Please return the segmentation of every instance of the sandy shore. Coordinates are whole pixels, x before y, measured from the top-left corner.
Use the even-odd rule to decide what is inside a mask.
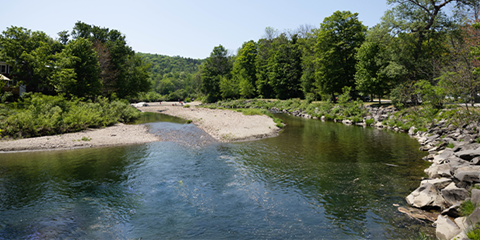
[[[235,111],[214,109],[198,108],[194,107],[201,103],[197,102],[189,103],[190,108],[185,108],[177,103],[171,102],[164,102],[160,103],[149,103],[149,106],[145,107],[140,107],[139,109],[146,112],[157,112],[189,120],[200,128],[219,141],[226,142],[255,140],[268,137],[277,136],[279,129],[270,117],[257,115],[244,115],[241,113]],[[171,106],[175,104],[177,106]]]
[[[277,136],[279,129],[270,117],[257,115],[249,116],[233,111],[225,110],[198,108],[194,107],[200,103],[198,102],[191,103],[191,108],[185,108],[177,103],[171,102],[163,102],[162,104],[158,103],[149,103],[149,107],[139,107],[140,111],[161,113],[189,120],[210,135],[219,141],[226,142],[255,140],[268,137]],[[98,129],[89,129],[81,132],[64,134],[7,141],[0,141],[0,153],[23,151],[41,151],[57,149],[65,149],[121,145],[138,144],[152,142],[162,140],[157,136],[150,133],[145,125],[133,125],[117,124],[110,127]]]
[[[0,152],[33,151],[43,150],[64,149],[80,148],[121,145],[138,144],[157,141],[161,141],[159,137],[149,133],[147,127],[144,125],[133,125],[117,124],[110,127],[98,129],[89,129],[81,132],[31,138],[7,141],[0,141]]]

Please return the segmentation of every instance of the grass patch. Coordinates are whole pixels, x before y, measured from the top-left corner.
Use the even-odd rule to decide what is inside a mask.
[[[447,148],[454,148],[455,147],[453,143],[448,143]]]
[[[189,124],[193,122],[193,121],[189,119],[190,120],[186,120],[186,123]]]
[[[475,209],[475,205],[470,201],[472,200],[468,200],[461,203],[460,208],[460,212],[462,216],[469,216]]]
[[[93,138],[83,136],[81,139],[83,141],[91,141],[92,139]]]

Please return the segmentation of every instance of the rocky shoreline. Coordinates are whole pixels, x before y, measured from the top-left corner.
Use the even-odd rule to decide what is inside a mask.
[[[471,231],[480,220],[480,208],[476,208],[470,216],[461,216],[460,205],[466,201],[471,201],[474,207],[480,206],[480,143],[477,142],[480,137],[480,123],[470,123],[459,126],[448,124],[446,119],[435,122],[427,131],[418,131],[414,126],[407,130],[386,125],[382,122],[389,119],[399,110],[392,107],[378,107],[366,106],[369,115],[360,122],[354,123],[349,120],[342,120],[342,124],[366,126],[368,121],[371,126],[382,129],[392,130],[398,132],[406,132],[420,143],[420,150],[430,153],[423,159],[433,163],[430,167],[424,170],[429,177],[421,181],[419,187],[406,197],[407,203],[414,208],[407,209],[403,207],[397,208],[401,212],[407,214],[411,217],[432,222],[436,230],[436,238],[441,239],[454,239],[459,240],[468,239],[467,232]],[[280,110],[272,107],[272,112],[289,114],[294,116],[312,119],[318,119],[302,111],[296,111]],[[319,119],[325,121],[325,115]]]

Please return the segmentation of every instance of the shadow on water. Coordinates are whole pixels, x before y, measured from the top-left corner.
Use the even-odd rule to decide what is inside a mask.
[[[301,238],[314,239],[410,239],[418,237],[418,231],[434,233],[429,225],[409,219],[397,211],[393,204],[406,205],[404,197],[417,187],[427,163],[421,160],[423,153],[418,151],[418,143],[406,135],[385,131],[303,119],[280,115],[288,125],[278,137],[249,142],[219,143],[193,125],[172,117],[165,122],[166,117],[156,114],[144,119],[151,131],[159,135],[164,141],[142,145],[44,152],[6,154],[0,155],[0,239],[61,238],[92,239],[156,239],[160,238],[201,239]],[[385,163],[398,165],[393,168]]]

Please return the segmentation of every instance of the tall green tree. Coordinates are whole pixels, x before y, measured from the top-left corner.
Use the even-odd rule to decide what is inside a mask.
[[[327,94],[331,94],[333,99],[335,93],[341,92],[342,88],[346,86],[351,87],[355,86],[354,76],[356,71],[355,67],[357,60],[355,59],[356,49],[360,47],[364,40],[367,28],[358,20],[358,13],[352,13],[349,11],[337,11],[331,16],[326,18],[321,25],[317,38],[318,38],[315,48],[316,60],[316,69],[315,74],[316,84],[322,93]]]
[[[232,74],[233,82],[238,83],[239,88],[239,92],[242,97],[253,97],[256,93],[256,82],[257,82],[255,61],[257,56],[257,47],[255,42],[252,40],[243,44],[236,57],[233,66]]]
[[[58,92],[62,92],[72,96],[85,97],[93,97],[99,95],[101,92],[102,85],[100,81],[100,66],[98,62],[97,53],[92,48],[92,43],[86,39],[82,38],[78,38],[69,42],[61,53],[56,55],[57,61],[54,76],[52,80],[57,91]]]
[[[273,41],[273,47],[274,51],[269,59],[269,79],[275,92],[277,98],[283,99],[303,97],[303,93],[301,88],[300,81],[302,73],[301,60],[301,53],[299,48],[297,35],[293,35],[290,41],[285,34],[283,33]]]
[[[103,89],[103,92],[107,95],[114,93],[121,98],[136,96],[140,92],[144,92],[150,90],[150,84],[147,70],[149,66],[143,62],[141,58],[137,56],[130,46],[127,45],[126,38],[119,30],[104,28],[84,23],[79,21],[75,25],[71,33],[72,39],[84,38],[89,40],[97,45],[96,49],[105,49],[109,54],[103,54],[99,52],[98,58],[110,64],[101,64],[102,71],[109,74],[102,74],[101,80],[108,89]]]
[[[403,74],[404,72],[402,67],[390,61],[388,56],[386,54],[385,46],[377,41],[374,40],[370,41],[365,41],[359,49],[356,55],[356,58],[358,62],[356,66],[357,71],[355,75],[356,86],[358,90],[364,93],[378,96],[379,102],[381,104],[381,97],[389,94],[395,83],[398,78],[398,74]]]
[[[209,57],[205,61],[201,68],[202,89],[207,97],[206,100],[208,102],[214,102],[221,98],[220,84],[220,80],[223,76],[231,80],[230,73],[232,69],[232,64],[230,59],[229,59],[227,50],[221,45],[215,47]]]

